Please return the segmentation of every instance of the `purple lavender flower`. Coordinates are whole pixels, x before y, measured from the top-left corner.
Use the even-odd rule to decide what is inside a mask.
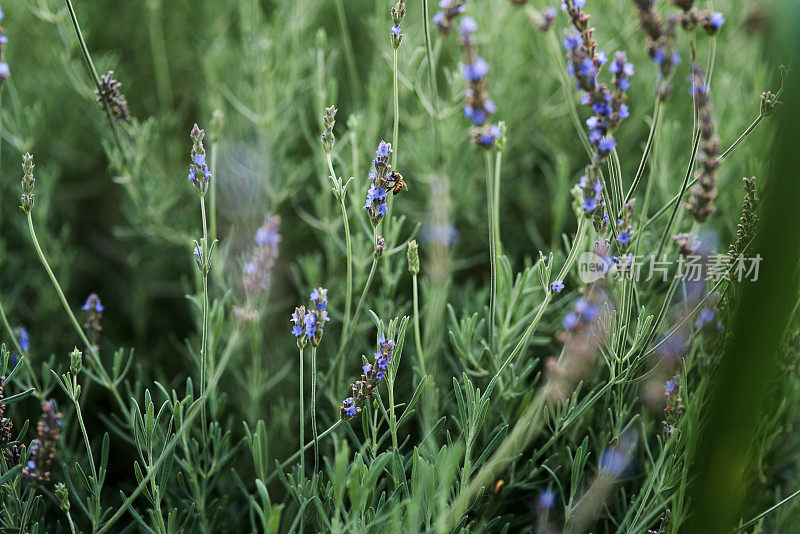
[[[399,0],[396,5],[392,7],[391,12],[393,23],[393,25],[390,30],[390,43],[396,51],[399,47],[403,37],[400,26],[406,12],[405,7],[405,0]]]
[[[565,288],[564,284],[562,280],[557,280],[553,282],[552,282],[550,286],[551,291],[554,293],[559,293]]]
[[[374,391],[381,383],[391,363],[396,341],[385,338],[385,334],[380,334],[377,343],[377,349],[374,355],[374,363],[362,366],[363,372],[361,379],[351,384],[352,396],[345,399],[340,407],[340,416],[343,421],[351,419],[361,412],[361,406],[374,395]]]
[[[552,489],[548,488],[546,490],[542,491],[539,495],[537,502],[537,507],[541,510],[550,510],[554,508],[557,501],[557,497],[555,493]]]
[[[194,186],[200,196],[204,196],[208,189],[209,183],[213,176],[206,163],[205,156],[205,150],[203,144],[204,131],[195,124],[191,132],[191,137],[193,141],[193,145],[191,153],[191,161],[189,169],[188,179]]]
[[[710,13],[707,10],[704,14],[702,21],[702,24],[706,32],[710,35],[715,35],[723,25],[725,21],[723,14],[718,12]]]
[[[454,25],[454,21],[465,12],[465,0],[440,0],[438,5],[443,10],[436,13],[433,18],[433,22],[439,29],[441,33],[447,35]]]
[[[248,298],[252,299],[268,288],[273,267],[278,257],[278,244],[280,240],[278,229],[280,220],[278,216],[267,215],[265,223],[256,230],[254,237],[256,245],[251,251],[249,258],[243,265],[243,285]]]
[[[371,185],[367,192],[366,202],[364,208],[368,213],[373,226],[377,226],[388,211],[388,205],[385,201],[388,191],[392,186],[392,182],[388,179],[388,175],[391,169],[389,162],[389,156],[392,151],[391,144],[381,141],[376,152],[376,157],[373,161],[373,168],[370,172],[369,176]]]

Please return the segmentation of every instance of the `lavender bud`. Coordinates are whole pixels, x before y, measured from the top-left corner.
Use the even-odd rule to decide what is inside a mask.
[[[328,154],[332,151],[335,141],[335,137],[333,131],[337,109],[333,106],[325,108],[325,114],[323,118],[323,122],[325,129],[321,137],[323,147]]]
[[[391,10],[393,25],[390,30],[390,43],[396,51],[399,47],[403,37],[401,30],[400,25],[405,15],[405,0],[399,0],[395,6]]]
[[[379,235],[376,239],[376,245],[374,255],[375,260],[380,259],[385,251],[385,239]]]
[[[37,426],[38,436],[31,444],[27,463],[21,473],[35,484],[40,484],[50,480],[50,470],[56,451],[56,447],[60,437],[60,429],[62,424],[61,413],[57,412],[54,400],[50,400],[42,403],[42,416]]]
[[[60,506],[60,509],[65,512],[69,512],[70,508],[69,493],[64,483],[56,483],[54,492]]]
[[[33,156],[29,153],[23,154],[23,162],[22,164],[24,175],[21,181],[22,190],[21,201],[21,208],[24,212],[29,213],[33,207],[35,198],[33,192],[35,181],[33,170],[35,166],[33,162]]]
[[[70,356],[70,373],[74,376],[78,376],[82,369],[82,352],[75,347]]]
[[[193,142],[193,146],[191,152],[191,160],[189,168],[188,181],[193,184],[199,196],[203,197],[207,192],[210,181],[213,177],[206,162],[206,153],[203,143],[204,131],[195,124],[191,132],[190,136]]]
[[[100,77],[100,84],[99,88],[95,90],[96,100],[101,110],[108,111],[113,119],[117,121],[130,121],[130,115],[126,99],[119,91],[121,84],[113,78],[114,71],[108,71],[108,73]]]
[[[418,245],[415,239],[408,242],[407,251],[407,255],[408,269],[411,275],[414,276],[418,275],[420,268],[418,249]]]

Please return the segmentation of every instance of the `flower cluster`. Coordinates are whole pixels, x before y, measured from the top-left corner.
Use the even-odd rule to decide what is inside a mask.
[[[466,8],[465,4],[466,0],[440,0],[439,3],[441,10],[434,15],[433,21],[443,34],[447,34],[454,25],[454,21],[461,15],[463,14]]]
[[[488,63],[481,57],[477,55],[473,35],[477,28],[477,24],[473,18],[467,16],[462,19],[459,28],[459,32],[463,49],[463,57],[462,76],[467,84],[466,97],[466,102],[464,106],[464,116],[475,125],[472,134],[473,141],[477,144],[489,149],[502,134],[498,125],[489,123],[489,118],[496,110],[496,106],[489,97],[486,87],[486,78],[489,68]]]
[[[113,78],[114,71],[110,71],[100,77],[100,84],[99,88],[95,90],[96,100],[101,110],[108,110],[115,121],[130,121],[130,115],[126,99],[119,91],[121,84]]]
[[[346,420],[351,419],[360,413],[365,402],[373,396],[373,392],[380,384],[391,364],[393,351],[396,345],[394,340],[388,340],[385,334],[381,334],[377,342],[377,349],[374,355],[374,363],[363,365],[361,379],[352,384],[352,397],[345,398],[340,408],[341,419]]]
[[[10,74],[10,70],[8,64],[4,62],[0,61],[0,85],[1,87],[3,82]],[[3,49],[8,40],[4,34],[4,30],[0,25],[0,57],[2,54]],[[0,8],[0,22],[3,18],[2,8]]]
[[[701,144],[698,158],[701,169],[697,178],[697,184],[691,188],[692,198],[686,203],[686,208],[698,222],[704,222],[710,214],[714,212],[713,200],[716,196],[716,170],[719,164],[718,159],[718,140],[715,134],[715,129],[711,113],[709,89],[705,79],[705,75],[699,66],[694,64],[692,78],[692,92],[699,122],[699,129]]]
[[[254,297],[266,290],[269,283],[271,271],[278,256],[278,244],[280,240],[278,229],[280,220],[278,216],[267,215],[265,223],[258,228],[254,236],[255,245],[251,253],[250,258],[243,266],[243,285],[249,299]]]
[[[325,107],[325,113],[323,117],[323,124],[325,128],[321,137],[323,148],[328,154],[332,151],[335,141],[335,137],[333,131],[337,109],[333,106]]]
[[[102,329],[100,321],[104,307],[98,295],[92,292],[87,298],[82,308],[83,311],[87,313],[87,318],[84,324],[84,328],[90,341],[95,345]]]
[[[190,135],[193,142],[193,146],[191,152],[191,160],[188,177],[188,181],[192,183],[200,196],[204,196],[208,189],[209,183],[213,176],[206,162],[206,152],[203,144],[204,130],[200,129],[195,123]]]
[[[57,412],[54,400],[50,400],[42,403],[42,416],[38,423],[38,437],[31,443],[28,460],[22,471],[24,476],[36,483],[42,483],[50,480],[50,470],[55,454],[62,422],[61,413]]]
[[[664,394],[666,402],[664,410],[665,418],[662,422],[664,434],[670,436],[675,432],[677,423],[681,416],[684,410],[684,405],[680,394],[681,388],[678,375],[666,381]]]
[[[688,257],[694,255],[698,250],[701,244],[696,235],[692,233],[680,233],[672,237],[678,247],[680,252],[683,257]]]
[[[376,152],[376,156],[373,160],[373,167],[370,172],[369,177],[371,185],[367,193],[366,201],[364,208],[368,213],[373,226],[377,226],[388,211],[388,206],[386,199],[388,192],[392,187],[394,180],[394,173],[391,172],[391,166],[389,162],[389,157],[392,152],[391,144],[381,141]]]
[[[33,172],[35,166],[33,162],[33,156],[29,153],[23,154],[23,161],[22,165],[24,173],[21,183],[22,192],[21,197],[21,208],[24,212],[29,213],[34,205],[35,197],[34,192],[35,178]]]
[[[671,92],[671,79],[676,66],[682,61],[675,45],[676,37],[676,28],[679,22],[679,17],[673,13],[664,20],[654,9],[652,0],[634,0],[637,7],[637,13],[641,27],[648,36],[648,53],[658,67],[657,93],[661,99],[665,99]]]
[[[610,305],[609,300],[602,288],[603,280],[601,279],[585,287],[584,294],[575,300],[571,308],[564,316],[562,320],[563,331],[558,336],[563,345],[563,358],[550,358],[547,363],[548,377],[546,392],[550,397],[556,400],[564,398],[588,370],[595,357],[606,326],[605,321],[597,320],[601,317],[602,305],[606,304]],[[608,241],[595,242],[594,253],[603,260],[600,265],[600,269],[608,269],[614,266],[608,257],[609,245]]]
[[[622,214],[622,218],[617,220],[618,233],[616,240],[622,253],[626,252],[632,240],[634,233],[633,224],[633,220],[636,208],[635,199],[632,199],[623,206]]]
[[[710,12],[709,10],[699,11],[694,7],[694,0],[675,0],[673,3],[683,11],[679,15],[679,19],[682,27],[688,31],[693,31],[700,24],[709,35],[715,35],[725,22],[724,16],[718,12]]]
[[[300,348],[304,347],[309,339],[314,347],[318,346],[322,338],[325,325],[330,319],[326,309],[327,305],[327,290],[321,287],[313,290],[310,296],[313,305],[307,310],[304,306],[297,307],[290,318],[293,324],[292,333],[297,339],[297,343]]]
[[[405,6],[405,0],[399,0],[395,6],[391,10],[391,14],[393,22],[393,25],[390,30],[390,43],[395,50],[399,48],[403,35],[401,31],[400,25],[406,13]]]
[[[581,179],[579,185],[584,194],[581,206],[586,216],[590,217],[600,210],[601,220],[604,207],[602,188],[598,176],[607,155],[616,148],[616,141],[611,133],[630,115],[626,101],[631,77],[634,73],[634,65],[628,61],[625,52],[617,52],[609,67],[612,77],[612,87],[599,83],[597,78],[601,67],[607,63],[608,59],[605,53],[597,50],[597,42],[591,37],[595,29],[588,26],[589,16],[583,9],[586,0],[563,0],[562,10],[568,13],[576,33],[567,35],[562,43],[567,51],[568,62],[567,67],[568,73],[576,78],[576,88],[583,91],[581,103],[591,108],[593,115],[586,120],[589,131],[589,140],[597,148],[592,162]]]

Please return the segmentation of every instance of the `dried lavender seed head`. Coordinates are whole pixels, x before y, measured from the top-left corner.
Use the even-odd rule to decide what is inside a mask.
[[[125,97],[121,94],[120,90],[121,84],[113,78],[114,71],[110,71],[100,77],[100,87],[95,90],[96,100],[101,110],[107,110],[115,121],[130,121],[130,115]]]

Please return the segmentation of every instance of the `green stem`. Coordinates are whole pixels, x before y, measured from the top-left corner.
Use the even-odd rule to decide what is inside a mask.
[[[71,309],[67,300],[40,246],[33,226],[31,212],[26,212],[29,231],[31,238],[38,256],[46,271],[55,289],[72,325],[89,352],[92,362],[96,368],[104,385],[113,395],[122,413],[127,413],[127,408],[124,403],[116,385],[111,379],[107,373],[100,359],[96,349],[90,342]]]
[[[375,274],[378,261],[377,257],[373,259],[372,265],[367,280],[356,307],[352,320],[344,338],[343,337],[342,348],[343,348],[347,341],[348,341],[357,322],[358,317]]]
[[[318,447],[318,437],[316,419],[316,393],[317,371],[317,367],[316,363],[317,359],[317,346],[312,346],[312,387],[311,410],[312,433],[314,448],[314,472],[313,476],[316,477],[318,470],[318,458],[319,454]]]
[[[655,137],[655,133],[660,116],[661,104],[661,99],[657,96],[656,98],[654,106],[652,122],[644,150],[638,167],[630,188],[623,201],[623,206],[632,198],[637,187],[643,175],[648,158],[652,148]],[[617,216],[621,216],[620,212]]]
[[[351,317],[352,305],[352,251],[351,238],[345,200],[346,192],[346,187],[340,192],[339,199],[345,233],[346,249],[347,254],[346,263],[347,275],[346,285],[347,283],[345,314],[342,330],[342,344],[343,346],[345,333],[348,329]],[[331,154],[327,153],[327,162],[332,179],[336,181],[336,175],[333,167]]]
[[[212,179],[210,185],[210,231],[212,242],[217,240],[217,220],[216,197],[216,179]],[[214,141],[210,147],[210,162],[211,168],[210,170],[213,177],[216,177],[217,169],[218,146],[218,142]],[[218,134],[215,131],[215,136]]]
[[[396,170],[396,165],[399,124],[399,99],[398,76],[398,53],[397,49],[394,49],[393,58],[393,95],[394,113],[392,153],[392,161],[391,166],[393,170]]]
[[[392,441],[392,450],[395,457],[399,454],[399,450],[397,434],[397,423],[395,410],[394,393],[394,378],[396,375],[397,370],[394,366],[391,372],[392,378],[388,385],[388,394],[390,407],[389,412],[389,423]],[[397,463],[394,457],[391,462],[395,485],[399,487],[400,481],[399,473],[397,473],[396,466]]]
[[[301,346],[299,350],[299,429],[300,451],[304,451],[304,374],[303,370],[304,366],[304,350]],[[301,455],[300,459],[302,476],[305,477],[305,455]]]
[[[495,161],[493,199],[494,230],[495,238],[495,257],[498,258],[502,255],[502,244],[500,236],[500,219],[499,215],[500,195],[500,182],[502,158],[502,151],[498,151]]]
[[[203,239],[201,250],[203,265],[202,275],[203,291],[203,309],[200,363],[200,391],[201,397],[206,395],[206,384],[208,341],[208,310],[209,306],[208,291],[208,271],[207,267],[210,260],[209,252],[207,223],[205,205],[205,196],[200,197],[201,212],[203,231]],[[205,405],[203,405],[201,415],[201,420],[203,427],[203,432],[205,436],[206,419]]]
[[[420,366],[421,372],[423,376],[426,375],[425,361],[422,348],[420,326],[419,315],[418,282],[417,278],[419,277],[415,273],[412,278],[413,292],[414,327],[415,339],[415,344]]]
[[[90,54],[84,38],[71,0],[65,0],[79,43],[87,68],[92,79],[98,90],[102,90],[101,81]],[[103,107],[114,137],[115,142],[127,164],[127,157],[121,142],[116,123],[111,113],[110,107],[106,103]]]
[[[81,431],[84,439],[84,442],[91,468],[93,489],[91,492],[94,506],[91,512],[92,532],[96,532],[99,520],[98,514],[100,510],[100,482],[98,478],[92,451],[91,444],[82,416],[82,411],[77,398],[73,397],[73,402]]]
[[[494,229],[494,204],[493,181],[491,154],[488,150],[485,155],[486,165],[487,216],[488,224],[489,247],[490,263],[490,303],[489,301],[490,314],[488,328],[488,339],[491,346],[493,342],[495,330],[496,296],[496,235]]]

